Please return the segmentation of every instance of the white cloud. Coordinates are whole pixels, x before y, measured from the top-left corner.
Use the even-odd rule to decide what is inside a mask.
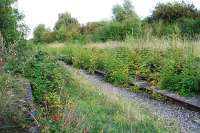
[[[77,18],[81,23],[85,23],[89,21],[96,21],[104,19],[110,19],[112,14],[112,9],[113,5],[117,4],[121,4],[123,0],[18,0],[18,6],[24,13],[26,17],[25,16],[25,21],[31,30],[31,31],[39,24],[44,24],[52,29],[58,17],[58,14],[67,11],[71,13],[73,17]],[[137,13],[140,17],[144,17],[150,15],[151,12],[156,4],[156,3],[160,2],[175,1],[173,0],[132,0],[134,6]],[[193,2],[196,6],[196,7],[200,8],[200,4],[199,0],[187,0],[191,2]]]

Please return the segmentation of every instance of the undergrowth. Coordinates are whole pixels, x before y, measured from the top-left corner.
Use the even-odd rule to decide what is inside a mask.
[[[64,61],[69,64],[71,64],[76,67],[84,69],[92,73],[96,70],[103,70],[106,74],[106,80],[116,85],[122,86],[126,86],[135,79],[147,80],[151,85],[155,86],[172,91],[184,96],[187,96],[199,94],[200,69],[199,68],[200,64],[199,58],[194,55],[192,48],[185,49],[177,47],[170,47],[163,50],[143,48],[135,48],[128,46],[122,46],[111,48],[106,48],[90,47],[78,45],[69,45],[62,48],[56,49],[52,49],[45,47],[46,51],[52,54],[56,51],[56,56]]]
[[[34,50],[31,51],[35,51],[23,61],[19,67],[15,67],[18,63],[7,64],[6,69],[8,72],[12,74],[16,72],[19,73],[29,79],[32,85],[34,101],[37,106],[37,115],[36,119],[40,127],[41,132],[64,132],[85,133],[90,132],[94,133],[105,132],[111,132],[118,133],[124,132],[128,133],[137,132],[153,133],[156,132],[160,133],[167,132],[173,132],[178,130],[174,126],[169,128],[165,122],[153,117],[150,113],[141,107],[137,105],[122,102],[123,100],[113,97],[102,94],[94,89],[94,87],[90,85],[79,76],[77,76],[77,72],[68,68],[65,68],[56,62],[55,58],[45,52]],[[97,63],[93,68],[93,63],[89,64],[92,66],[83,66],[83,63],[80,64],[76,63],[77,67],[82,67],[88,70],[94,70],[99,67]],[[74,62],[73,61],[74,58],[82,58],[82,56],[76,56],[77,53],[72,53],[71,51],[70,55],[72,56],[66,55],[67,57],[71,57],[66,60]],[[94,61],[89,59],[94,56],[86,55],[85,61],[90,62]],[[94,53],[95,56],[103,52],[99,52]],[[94,52],[89,50],[86,52]],[[94,60],[99,60],[95,57]],[[114,76],[115,80],[118,78]],[[102,59],[100,62],[104,62]]]
[[[27,115],[29,113],[31,104],[25,100],[26,94],[26,89],[28,85],[28,81],[20,77],[14,77],[10,75],[5,73],[1,73],[0,78],[0,132],[12,132],[19,131],[24,132],[26,127],[30,126],[32,124],[30,120]]]

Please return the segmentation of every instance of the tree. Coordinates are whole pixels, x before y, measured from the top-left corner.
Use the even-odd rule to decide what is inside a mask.
[[[22,21],[23,17],[23,15],[19,13],[19,11],[12,5],[17,1],[15,0],[1,0],[0,3],[0,31],[3,37],[5,42],[6,42],[6,47],[9,47],[9,43],[13,43],[20,39],[24,37],[26,29],[25,31],[24,29],[25,26]]]
[[[55,33],[56,31],[56,37],[58,41],[69,41],[75,39],[78,35],[79,37],[80,31],[80,25],[77,19],[73,18],[68,12],[66,12],[62,14],[59,14],[59,16],[58,20],[55,25],[54,28]]]
[[[27,28],[23,21],[22,22],[23,16],[14,5],[15,4],[17,0],[1,0],[0,3],[0,38],[1,42],[0,58],[0,64],[2,64],[2,62],[7,62],[8,60],[15,59],[20,55],[23,54],[22,49],[23,48],[24,50],[25,39],[25,35],[27,31]]]
[[[54,41],[55,41],[54,33],[52,32],[51,31],[48,27],[47,29],[44,24],[39,24],[35,29],[33,34],[34,34],[33,42],[34,41],[36,43],[50,43]]]
[[[105,25],[105,22],[103,21],[99,21],[101,22],[89,22],[85,25],[81,26],[81,34],[86,35],[90,35],[96,33],[98,29]]]
[[[160,20],[166,23],[170,23],[174,22],[179,19],[182,18],[187,18],[196,19],[200,18],[200,11],[197,10],[193,4],[187,4],[183,1],[181,2],[166,3],[159,3],[155,8],[152,14],[148,19],[149,22],[156,21],[160,21]]]
[[[124,2],[122,6],[120,5],[115,5],[113,8],[113,16],[114,20],[119,21],[117,22],[121,22],[127,20],[138,20],[138,17],[134,10],[134,8],[131,2],[129,1],[131,0],[124,0]]]
[[[197,37],[198,38],[199,33],[200,35],[200,19],[185,18],[181,18],[177,20],[178,25],[181,31],[182,36],[185,37],[193,38]]]
[[[4,45],[3,38],[1,34],[0,32],[0,74],[3,68],[2,67],[4,63],[3,61],[4,51],[4,47],[5,49]]]

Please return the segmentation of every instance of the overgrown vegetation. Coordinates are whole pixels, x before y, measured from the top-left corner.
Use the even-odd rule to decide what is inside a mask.
[[[178,130],[174,127],[168,128],[164,124],[168,124],[160,120],[151,117],[149,113],[145,111],[139,112],[144,109],[137,105],[132,104],[128,103],[122,103],[123,100],[116,100],[116,98],[107,97],[96,90],[79,76],[72,73],[78,73],[74,70],[65,68],[59,64],[57,64],[55,59],[44,52],[35,50],[37,51],[24,61],[20,63],[24,64],[19,67],[14,66],[18,64],[8,64],[7,69],[6,70],[10,72],[15,68],[13,72],[23,72],[20,74],[29,79],[32,85],[34,100],[37,105],[39,105],[38,114],[36,118],[41,128],[42,132],[99,132],[150,132],[169,132]],[[85,68],[89,70],[93,70],[93,68],[86,64]],[[77,61],[77,67],[79,64]],[[88,61],[87,59],[84,61]]]
[[[125,86],[135,79],[143,79],[148,81],[153,85],[176,92],[182,95],[193,95],[199,92],[200,69],[199,58],[191,51],[177,47],[170,47],[166,49],[158,50],[154,50],[146,48],[140,49],[133,46],[125,46],[117,45],[106,48],[89,46],[71,45],[63,48],[52,48],[28,44],[25,40],[25,36],[27,28],[23,22],[23,16],[15,6],[16,0],[4,0],[0,2],[0,104],[0,129],[7,129],[2,132],[10,132],[14,130],[21,132],[26,131],[33,123],[40,127],[41,132],[78,132],[82,133],[117,132],[139,132],[152,133],[175,132],[179,130],[165,122],[156,118],[143,108],[138,105],[123,102],[124,100],[102,94],[96,90],[79,76],[76,76],[77,71],[63,66],[57,62],[58,58],[78,68],[86,69],[89,73],[94,73],[96,69],[106,72],[106,80],[116,85]],[[67,12],[60,14],[53,30],[50,29],[41,24],[35,28],[33,40],[34,44],[39,44],[57,42],[77,43],[100,42],[110,41],[108,40],[139,42],[140,39],[148,41],[154,37],[170,38],[172,43],[176,38],[198,39],[199,33],[199,11],[192,4],[180,3],[176,3],[158,4],[150,18],[145,20],[141,20],[134,11],[130,0],[125,0],[123,5],[117,5],[113,7],[113,18],[111,21],[91,22],[85,25],[79,24],[78,20],[74,18]],[[33,92],[34,103],[37,110],[37,114],[35,118],[30,121],[28,114],[30,115],[29,105],[25,105],[24,99],[27,94],[26,89],[29,81]],[[137,91],[137,87],[132,90]],[[167,13],[170,17],[166,18]]]
[[[23,17],[16,8],[12,8],[14,7],[13,4],[17,1],[15,0],[4,0],[0,2],[0,9],[1,7],[0,14],[0,24],[1,34],[3,35],[5,42],[9,43],[13,43],[21,37],[23,37],[23,35],[20,35],[24,32],[20,32],[17,30],[22,30],[23,26],[23,23],[20,23]],[[20,27],[22,29],[16,29]]]
[[[0,132],[13,132],[20,129],[22,127],[28,126],[30,122],[28,119],[24,119],[26,118],[26,113],[27,115],[30,110],[30,104],[25,101],[26,91],[26,87],[28,86],[28,82],[26,80],[22,79],[19,77],[11,77],[10,75],[3,73],[0,77],[0,121]],[[20,131],[24,132],[23,130]]]
[[[96,49],[77,46],[72,46],[66,47],[66,49],[58,52],[63,52],[64,58],[68,63],[72,64],[76,67],[85,69],[92,73],[96,70],[101,70],[106,72],[106,79],[111,82],[117,85],[127,86],[129,82],[136,78],[139,79],[144,79],[150,82],[154,85],[159,86],[164,89],[172,90],[182,95],[193,95],[199,93],[199,61],[197,56],[193,52],[192,48],[186,48],[182,49],[173,45],[178,45],[178,40],[183,43],[185,40],[192,41],[198,41],[199,33],[199,27],[200,11],[192,4],[183,2],[159,3],[155,8],[152,15],[141,21],[135,12],[130,0],[125,0],[122,5],[117,5],[113,7],[113,19],[110,21],[90,23],[84,26],[78,27],[81,29],[80,36],[77,35],[77,39],[83,43],[100,41],[103,42],[110,40],[119,41],[126,41],[128,40],[139,43],[136,45],[143,45],[137,40],[144,40],[149,41],[155,38],[159,40],[164,39],[171,44],[166,49],[152,50],[147,48],[143,49],[131,49],[127,47],[111,49]],[[69,42],[74,40],[70,38]],[[190,54],[187,50],[191,50]],[[76,20],[75,23],[79,23]]]
[[[120,45],[114,48],[106,48],[102,49],[97,47],[87,47],[87,45],[82,46],[78,45],[75,46],[71,45],[65,47],[54,49],[50,49],[49,52],[52,53],[63,60],[68,64],[72,64],[76,67],[80,68],[85,69],[92,73],[96,70],[100,70],[106,72],[106,80],[116,85],[127,86],[131,82],[132,82],[136,79],[140,79],[149,81],[152,85],[173,91],[185,96],[198,94],[200,90],[199,89],[199,84],[200,80],[199,71],[200,64],[199,59],[194,53],[191,48],[180,48],[172,46],[164,50],[155,49],[139,48],[134,48],[129,45]]]
[[[135,38],[135,39],[148,37],[146,36],[150,35],[156,37],[169,38],[173,40],[174,36],[183,39],[195,40],[199,38],[200,30],[200,12],[193,4],[182,2],[160,3],[156,6],[152,13],[152,15],[142,20],[138,17],[134,10],[132,3],[128,0],[124,0],[123,5],[115,5],[113,8],[113,16],[112,20],[108,21],[98,22],[90,22],[85,25],[80,25],[79,22],[68,13],[60,14],[57,23],[56,23],[53,31],[48,31],[48,35],[43,37],[49,39],[42,39],[42,34],[39,42],[45,42],[47,43],[55,41],[66,42],[64,41],[71,42],[76,42],[83,43],[104,41],[113,40],[122,41],[129,37]],[[33,40],[38,40],[39,37],[35,35]],[[35,32],[38,32],[38,29],[36,27]]]
[[[16,1],[14,0],[4,0],[0,2],[0,98],[0,132],[14,132],[16,131],[25,132],[24,126],[25,127],[29,126],[31,125],[31,121],[27,119],[27,114],[28,114],[30,110],[29,109],[30,103],[28,103],[25,100],[26,93],[26,89],[28,85],[28,81],[25,80],[19,76],[12,75],[12,76],[4,71],[4,64],[6,64],[8,60],[16,59],[19,54],[18,52],[19,52],[22,47],[24,43],[24,37],[26,29],[26,27],[23,22],[22,20],[23,16],[14,5]],[[20,54],[24,53],[22,52],[22,50]]]

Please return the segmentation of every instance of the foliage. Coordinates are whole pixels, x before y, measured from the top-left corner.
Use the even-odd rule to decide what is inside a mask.
[[[170,49],[168,52],[167,57],[164,62],[165,66],[164,64],[162,71],[161,72],[161,87],[167,89],[177,92],[181,95],[185,95],[196,94],[199,92],[200,73],[199,69],[200,65],[199,58],[197,58],[192,54],[194,53],[189,53],[186,55],[179,49],[172,50],[174,49]]]
[[[7,60],[14,60],[24,53],[25,47],[25,35],[28,29],[24,23],[22,19],[23,19],[23,15],[19,12],[15,5],[16,1],[17,0],[2,0],[0,3],[0,57],[0,71],[2,71],[2,69],[5,63],[9,61]]]
[[[98,40],[102,41],[113,40],[119,40],[119,41],[123,40],[129,35],[134,36],[132,37],[137,37],[141,36],[142,33],[141,28],[141,24],[139,19],[135,12],[134,13],[133,7],[130,1],[129,0],[125,0],[122,6],[121,5],[117,5],[113,7],[113,21],[110,21],[106,23],[96,32],[96,36],[93,36]]]
[[[140,37],[142,33],[141,28],[141,24],[139,19],[135,12],[133,11],[133,7],[130,1],[126,0],[125,0],[123,5],[122,6],[118,5],[113,8],[113,12],[114,18],[113,16],[113,21],[103,22],[105,21],[96,22],[92,22],[85,25],[80,26],[80,25],[76,19],[74,18],[68,13],[67,12],[59,15],[59,18],[55,25],[53,33],[54,33],[55,39],[52,40],[62,41],[61,42],[65,41],[70,42],[77,42],[86,43],[92,41],[97,41],[118,40],[124,40],[128,34],[134,37]],[[39,36],[37,37],[42,36],[39,38],[45,38],[45,35],[47,39],[47,40],[51,38],[48,38],[48,33],[47,35],[42,34],[38,34]]]
[[[5,56],[4,52],[5,54],[5,46],[2,35],[0,33],[0,73],[2,71],[4,63]]]
[[[85,25],[82,25],[80,31],[83,38],[84,36],[84,40],[87,42],[94,41],[100,41],[99,38],[101,38],[97,35],[98,33],[104,26],[107,22],[101,21],[99,22],[90,22]]]
[[[6,48],[9,48],[11,43],[14,43],[19,40],[24,38],[25,33],[27,29],[23,22],[22,21],[23,15],[17,10],[13,4],[15,4],[16,0],[1,0],[0,5],[0,31],[3,37],[5,42],[6,42]]]
[[[90,22],[85,25],[80,25],[78,21],[74,18],[67,12],[59,15],[59,19],[56,23],[53,31],[45,35],[46,37],[46,42],[50,42],[54,41],[78,43],[87,44],[85,43],[92,42],[113,40],[122,41],[126,39],[124,38],[130,37],[135,39],[145,37],[149,35],[157,37],[172,39],[174,38],[189,39],[193,40],[198,39],[200,33],[199,28],[200,11],[192,4],[188,4],[183,2],[159,3],[155,8],[151,16],[147,17],[143,22],[137,15],[134,10],[132,3],[128,0],[124,0],[124,3],[121,5],[115,5],[113,8],[113,19],[108,21]]]
[[[25,103],[20,99],[25,97],[26,91],[24,88],[24,83],[12,78],[17,75],[23,76],[30,81],[33,92],[34,101],[38,108],[38,113],[35,121],[41,125],[42,132],[102,132],[147,132],[151,133],[156,132],[171,132],[174,128],[168,128],[165,123],[152,117],[146,111],[141,116],[139,107],[125,103],[115,104],[121,101],[111,102],[116,98],[109,99],[98,92],[91,89],[91,86],[86,86],[82,80],[78,77],[72,76],[74,72],[69,73],[68,67],[66,70],[58,64],[53,56],[45,52],[38,50],[30,45],[23,45],[25,49],[20,49],[20,53],[16,56],[16,52],[11,50],[10,55],[7,60],[5,68],[6,72],[12,75],[13,77],[5,75],[0,75],[0,108],[1,110],[0,125],[2,121],[2,116],[9,117],[14,123],[14,125],[20,125],[24,117],[22,111],[27,111],[23,108],[18,108],[18,106],[23,107],[18,101]],[[67,52],[65,59],[74,65],[85,69],[92,73],[103,63],[103,69],[108,71],[108,80],[117,84],[126,85],[129,79],[129,59],[125,60],[127,50],[120,49],[116,54],[115,51],[111,50],[105,51],[114,53],[113,60],[109,60],[108,56],[104,59],[100,58],[102,51],[84,48],[86,49],[78,49],[62,50],[63,54]],[[60,15],[53,32],[52,32],[43,25],[39,25],[34,32],[34,43],[49,43],[56,40],[61,41],[67,41],[76,40],[80,35],[80,26],[77,20],[73,18],[67,13],[65,13]],[[22,37],[24,32],[18,30],[23,26],[19,21],[21,16],[18,13],[12,6],[13,1],[8,0],[3,0],[1,4],[9,4],[5,7],[10,11],[3,18],[1,25],[6,25],[5,33],[1,28],[2,35],[5,36],[6,44],[7,49],[10,42],[13,45],[18,44],[22,47],[22,43],[13,43]],[[124,24],[120,30],[127,34],[131,27],[126,28]],[[89,31],[89,34],[98,31],[100,26],[94,26],[94,30]],[[130,9],[128,2],[123,6]],[[133,107],[130,111],[125,105]],[[79,82],[77,82],[70,77],[76,78]],[[7,25],[11,23],[10,29]],[[117,53],[123,53],[124,55],[119,54]],[[124,37],[126,35],[119,35]]]
[[[133,7],[133,6],[130,0],[124,0],[124,2],[122,6],[120,5],[115,5],[113,8],[113,16],[114,20],[118,21],[119,22],[125,21],[128,20],[136,20],[137,22],[138,18],[138,17],[136,13],[134,12]]]
[[[175,2],[169,3],[163,4],[165,3],[159,3],[155,8],[150,18],[149,17],[149,21],[156,21],[163,20],[165,22],[174,22],[179,19],[182,18],[191,18],[195,19],[200,18],[200,11],[196,9],[194,5],[192,4],[188,4],[183,1],[181,2]]]
[[[129,132],[135,131],[148,132],[150,133],[155,132],[169,132],[176,129],[172,128],[168,128],[162,121],[149,117],[148,111],[141,114],[137,114],[142,110],[136,105],[129,105],[129,103],[121,103],[120,100],[115,101],[115,98],[107,97],[95,90],[94,90],[92,86],[87,84],[80,76],[77,76],[77,72],[74,71],[69,68],[68,67],[64,68],[60,66],[55,62],[54,58],[45,52],[39,51],[32,49],[33,53],[28,52],[31,56],[26,56],[26,60],[21,60],[22,65],[18,69],[22,69],[17,73],[22,73],[25,77],[29,79],[32,85],[33,89],[33,94],[35,102],[39,105],[37,116],[36,118],[41,126],[41,132],[94,132],[107,131],[120,132],[124,131]],[[66,53],[67,61],[74,61],[75,57],[81,60],[85,60],[79,64],[89,71],[91,70],[95,70],[98,65],[96,63],[98,56],[101,56],[102,52],[94,49],[84,49],[81,53],[79,47],[72,46],[71,48],[67,50],[65,49],[60,51],[58,55]],[[128,107],[132,107],[135,109],[128,109],[124,104]],[[57,55],[57,52],[51,51],[56,55]],[[121,57],[116,55],[118,59]],[[95,68],[92,67],[95,63]],[[124,49],[124,54],[126,53]],[[81,56],[78,55],[79,52]],[[12,66],[11,69],[12,72]]]
[[[44,100],[44,95],[47,93],[52,93],[57,91],[55,90],[59,90],[62,89],[63,85],[66,82],[62,79],[62,71],[58,66],[54,60],[50,58],[47,54],[40,51],[34,55],[33,54],[33,58],[27,62],[25,67],[24,69],[24,73],[25,77],[29,79],[31,81],[33,89],[33,93],[35,102],[40,103]]]
[[[96,70],[100,70],[106,73],[106,80],[116,85],[122,86],[126,86],[135,79],[144,80],[148,81],[152,85],[156,86],[160,86],[161,88],[176,92],[182,95],[193,95],[198,93],[199,89],[198,85],[199,83],[199,66],[200,68],[199,60],[192,54],[187,54],[183,51],[182,53],[176,52],[180,49],[174,47],[169,50],[165,51],[152,50],[148,49],[135,49],[127,47],[122,47],[110,49],[110,48],[103,49],[95,48],[88,48],[84,46],[69,46],[62,48],[64,50],[57,52],[62,54],[62,59],[68,63],[72,64],[76,67],[81,68],[93,73]]]
[[[46,29],[44,24],[41,24],[39,25],[35,28],[33,35],[34,33],[34,35],[33,39],[34,43],[50,43],[54,41],[55,41],[55,36],[54,34],[56,33],[52,32],[51,31],[51,30],[47,28]]]
[[[185,18],[181,18],[177,20],[178,26],[180,30],[181,34],[183,37],[191,39],[192,38],[197,38],[198,40],[198,36],[200,33],[200,18],[196,19]]]
[[[131,36],[137,38],[141,36],[142,36],[141,25],[139,21],[128,21],[129,20],[122,22],[123,23],[117,22],[115,21],[106,23],[102,28],[97,31],[95,38],[97,38],[97,40],[103,41],[112,40],[116,40],[120,41],[125,40],[127,36]]]
[[[59,111],[52,116],[43,117],[40,120],[44,126],[43,131],[46,132],[92,132],[97,133],[102,131],[109,132],[114,132],[118,133],[123,132],[145,132],[149,133],[158,132],[169,132],[175,129],[166,128],[161,121],[154,118],[148,117],[148,112],[142,109],[143,113],[140,115],[141,108],[136,105],[131,104],[122,102],[121,99],[117,99],[111,96],[107,97],[108,96],[102,94],[96,90],[88,83],[78,75],[76,70],[70,68],[66,71],[70,71],[70,75],[72,78],[72,82],[69,82],[64,90],[60,94],[60,96],[52,94],[49,96],[48,101],[55,103],[60,103],[58,99],[62,99],[67,94],[66,104],[64,104],[64,108]],[[55,98],[59,96],[61,98]],[[48,119],[42,119],[46,117]],[[134,109],[129,110],[133,107]]]
[[[153,33],[155,36],[169,38],[173,38],[178,37],[176,38],[180,37],[181,33],[180,29],[178,25],[179,24],[166,24],[162,21],[159,22],[151,24],[152,25]]]
[[[169,37],[174,35],[175,34],[179,37],[185,38],[188,39],[197,39],[199,34],[199,26],[200,12],[194,5],[189,3],[185,3],[183,0],[182,2],[160,3],[156,6],[151,16],[149,17],[147,17],[147,22],[151,24],[152,24],[154,30],[153,33],[159,37],[163,36],[165,37]]]
[[[126,35],[124,30],[123,32],[123,28],[121,24],[122,23],[116,22],[111,22],[109,23],[108,23],[103,27],[102,28],[97,34],[97,35],[99,38],[98,40],[104,41],[111,40],[123,40],[125,37]]]
[[[80,25],[78,21],[74,18],[67,12],[66,12],[62,14],[59,14],[59,17],[54,27],[54,30],[56,34],[56,40],[61,41],[70,41],[77,38],[79,36],[80,32]]]

